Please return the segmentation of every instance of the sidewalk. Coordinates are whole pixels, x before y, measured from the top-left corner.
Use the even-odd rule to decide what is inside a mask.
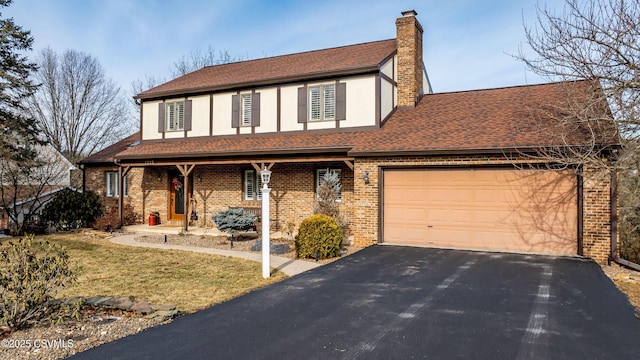
[[[148,243],[136,241],[135,238],[138,234],[128,234],[112,237],[110,241],[117,244],[132,246],[161,249],[167,249],[187,251],[227,256],[240,258],[258,262],[262,262],[262,256],[260,252],[252,253],[247,252],[190,246],[166,244]],[[270,256],[270,263],[271,267],[282,271],[289,276],[294,276],[322,265],[317,263],[274,256]]]

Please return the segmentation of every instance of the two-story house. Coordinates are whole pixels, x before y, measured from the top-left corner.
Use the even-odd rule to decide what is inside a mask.
[[[341,174],[340,208],[347,216],[355,245],[386,243],[543,253],[583,254],[605,262],[612,236],[610,214],[615,211],[615,196],[610,196],[610,176],[596,181],[582,181],[591,168],[555,170],[539,158],[526,155],[559,139],[549,131],[539,131],[539,124],[552,123],[554,117],[542,117],[535,109],[549,108],[569,93],[578,94],[598,87],[591,82],[582,81],[433,94],[422,62],[422,27],[413,11],[405,11],[396,21],[397,37],[393,39],[207,67],[175,79],[135,96],[140,103],[140,142],[134,142],[114,156],[120,180],[127,176],[128,201],[141,214],[159,211],[163,220],[187,223],[185,216],[195,210],[202,221],[226,207],[259,207],[261,199],[259,170],[267,166],[271,171],[271,216],[277,225],[291,221],[298,224],[311,214],[320,177],[329,169]],[[577,132],[576,141],[588,141]]]

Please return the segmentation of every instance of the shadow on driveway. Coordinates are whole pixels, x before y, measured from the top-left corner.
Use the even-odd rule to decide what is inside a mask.
[[[76,355],[76,359],[231,359],[360,359],[459,358],[490,359],[591,359],[600,358],[637,359],[640,353],[640,322],[634,316],[634,309],[594,262],[583,259],[387,246],[373,246],[348,257],[205,310],[176,319],[172,322]]]

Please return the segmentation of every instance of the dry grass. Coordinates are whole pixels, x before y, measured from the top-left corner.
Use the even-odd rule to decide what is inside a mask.
[[[57,297],[90,296],[132,296],[140,300],[146,300],[153,304],[169,304],[176,305],[179,311],[190,312],[223,302],[261,287],[284,279],[286,275],[274,269],[269,279],[263,279],[261,275],[261,264],[241,259],[189,252],[130,247],[113,244],[106,239],[85,234],[57,234],[38,237],[38,239],[59,243],[67,249],[72,263],[78,263],[78,283],[72,287],[63,290]]]

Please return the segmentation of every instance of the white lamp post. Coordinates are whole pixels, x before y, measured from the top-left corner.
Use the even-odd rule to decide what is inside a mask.
[[[262,189],[262,274],[264,279],[270,277],[270,232],[270,219],[269,206],[270,199],[269,195],[271,190],[268,186],[272,172],[265,167],[260,173],[263,186]]]

